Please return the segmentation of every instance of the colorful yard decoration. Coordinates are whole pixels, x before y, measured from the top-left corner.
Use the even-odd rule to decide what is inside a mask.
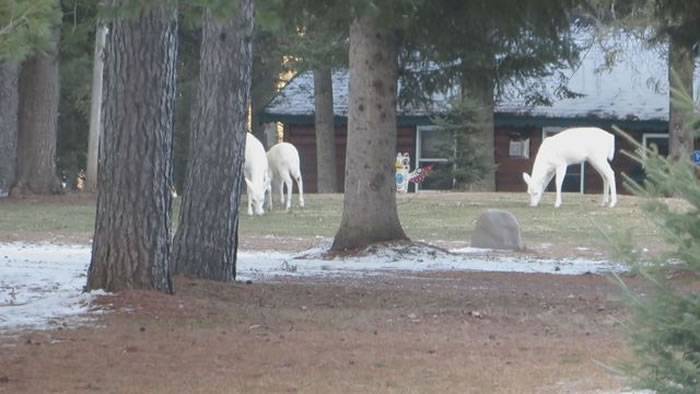
[[[410,169],[410,155],[407,153],[398,152],[395,163],[396,173],[396,182],[397,192],[402,193],[407,193],[409,183],[419,184],[423,182],[426,177],[432,172],[432,165],[421,168],[417,168],[411,172]]]

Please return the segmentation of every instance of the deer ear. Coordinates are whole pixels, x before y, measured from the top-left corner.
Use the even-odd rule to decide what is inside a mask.
[[[530,180],[531,180],[530,176],[526,173],[523,172],[522,175],[524,182],[528,185],[530,184]]]

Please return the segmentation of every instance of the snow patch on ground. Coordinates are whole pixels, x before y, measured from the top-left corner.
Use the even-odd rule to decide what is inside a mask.
[[[577,258],[559,259],[543,259],[521,254],[494,254],[492,250],[473,248],[460,248],[447,251],[435,248],[405,247],[390,247],[376,249],[367,254],[359,253],[357,256],[326,258],[327,244],[307,251],[295,254],[275,252],[256,252],[239,251],[237,279],[242,280],[252,280],[263,281],[282,276],[291,277],[325,277],[379,275],[400,275],[408,273],[462,271],[513,272],[526,273],[541,273],[567,275],[594,274],[626,271],[625,265],[605,260],[594,260]]]
[[[283,277],[326,277],[392,275],[398,276],[423,272],[454,271],[476,271],[542,273],[571,275],[625,271],[624,265],[611,262],[580,259],[541,259],[519,254],[495,254],[485,249],[461,248],[448,251],[437,248],[417,246],[393,246],[378,248],[350,257],[326,258],[329,242],[323,242],[321,246],[301,253],[291,253],[272,251],[239,251],[237,280],[273,281]],[[91,252],[90,245],[71,245],[8,243],[0,243],[0,333],[28,328],[35,329],[47,329],[84,322],[93,312],[90,303],[99,292],[83,293]]]
[[[0,244],[0,333],[9,332],[26,328],[39,329],[47,329],[79,325],[90,319],[86,316],[91,309],[90,303],[94,296],[105,293],[101,292],[83,293],[82,289],[85,284],[87,264],[90,258],[90,249],[85,246],[32,245],[19,243]]]

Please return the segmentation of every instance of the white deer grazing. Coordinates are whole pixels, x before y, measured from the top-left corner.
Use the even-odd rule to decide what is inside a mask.
[[[248,215],[264,215],[264,208],[265,196],[270,183],[268,162],[265,150],[261,142],[254,136],[250,133],[247,133],[246,138],[245,154],[244,175],[247,188],[248,206]]]
[[[554,176],[556,176],[556,198],[555,207],[560,207],[562,203],[561,190],[568,166],[586,161],[601,175],[604,183],[602,205],[609,203],[611,208],[617,204],[615,173],[608,162],[613,160],[615,149],[615,136],[599,128],[588,127],[590,128],[573,128],[562,131],[553,136],[544,139],[535,158],[531,176],[526,173],[522,174],[530,196],[530,206],[534,207],[538,205],[546,187]],[[607,192],[610,191],[610,200]]]
[[[293,186],[292,179],[296,182],[299,193],[299,203],[300,207],[304,208],[303,187],[303,183],[300,168],[300,163],[299,154],[296,148],[290,143],[283,142],[272,146],[267,153],[267,158],[270,168],[272,183],[279,187],[280,197],[280,201],[288,211],[291,207],[292,194]],[[287,197],[285,202],[284,193],[284,186],[286,186],[287,192]],[[272,191],[270,187],[270,208],[272,205]]]

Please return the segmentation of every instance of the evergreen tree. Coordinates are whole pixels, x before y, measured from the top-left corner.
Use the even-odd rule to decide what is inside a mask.
[[[398,54],[400,42],[395,23],[400,19],[396,17],[411,9],[411,4],[376,1],[356,2],[353,11],[353,19],[350,29],[349,71],[350,75],[345,190],[342,221],[331,249],[338,251],[360,248],[376,242],[408,240],[400,224],[396,202],[396,192],[394,160],[396,150],[397,122],[396,111],[398,76]]]
[[[420,106],[429,101],[432,94],[436,92],[455,95],[457,104],[468,100],[482,115],[478,127],[464,130],[465,139],[474,139],[488,162],[489,169],[481,181],[472,183],[473,188],[483,190],[495,190],[494,106],[499,97],[507,93],[502,87],[509,85],[533,103],[549,103],[554,98],[576,96],[562,85],[556,92],[544,92],[533,85],[539,78],[553,74],[557,68],[568,64],[577,57],[577,48],[572,35],[573,12],[581,1],[573,0],[482,0],[472,1],[451,0],[438,2],[424,2],[405,32],[406,46],[401,61],[407,66],[403,69],[401,102]],[[463,151],[459,155],[470,156],[474,153]],[[464,144],[460,149],[475,149]],[[454,87],[460,87],[459,93],[453,91]]]
[[[285,36],[279,40],[282,49],[291,60],[290,65],[297,73],[312,71],[314,80],[314,104],[316,148],[317,190],[322,193],[338,192],[336,167],[335,116],[333,108],[332,72],[339,67],[347,67],[348,41],[348,29],[351,15],[347,3],[336,1],[296,0],[286,2],[281,12],[285,17],[285,27],[275,32],[277,36]]]
[[[484,123],[489,121],[492,116],[483,112],[479,104],[467,98],[457,100],[451,104],[448,112],[432,118],[432,122],[437,126],[439,131],[448,135],[438,149],[442,152],[441,157],[446,157],[449,161],[446,168],[434,169],[430,176],[432,183],[455,189],[464,188],[479,182],[488,174],[495,170],[495,166],[486,150],[480,148],[483,143],[478,139],[479,133],[484,127]]]
[[[696,47],[700,39],[700,2],[694,1],[660,0],[592,0],[582,13],[587,21],[603,29],[623,29],[639,33],[648,40],[650,45],[666,45],[667,49],[668,72],[667,78],[670,87],[683,90],[693,97],[693,77],[695,70]],[[669,89],[669,157],[676,162],[689,157],[694,148],[693,132],[689,128],[686,113],[671,96],[671,89]],[[672,72],[677,74],[677,78],[672,78]]]
[[[210,280],[231,281],[235,278],[236,255],[238,246],[238,229],[246,134],[246,121],[250,92],[250,81],[252,62],[253,0],[238,0],[232,8],[222,15],[214,15],[211,10],[206,10],[203,21],[198,97],[193,111],[188,165],[179,224],[174,240],[173,257],[176,272]]]
[[[628,324],[629,342],[636,356],[635,362],[628,366],[627,372],[634,378],[639,387],[654,390],[658,393],[690,394],[700,392],[700,296],[697,292],[700,275],[700,184],[697,179],[696,170],[688,159],[670,160],[660,156],[656,149],[644,147],[628,136],[629,141],[637,145],[637,153],[631,156],[644,166],[648,178],[641,185],[626,177],[626,183],[637,195],[648,198],[643,210],[661,227],[664,240],[672,247],[669,252],[650,262],[640,262],[637,256],[634,260],[638,271],[651,288],[644,297],[625,287],[634,313],[633,319]],[[700,115],[686,91],[674,90],[676,104],[685,111],[689,127],[697,134],[700,130]],[[669,280],[669,270],[681,273],[684,285],[679,288],[677,282]],[[675,195],[684,204],[669,204],[666,195]],[[626,256],[634,257],[632,251],[627,249]]]
[[[11,61],[20,62],[36,50],[45,49],[54,35],[53,28],[60,18],[60,11],[55,0],[3,0],[0,4],[0,62]]]
[[[109,22],[109,33],[105,50],[104,121],[104,133],[100,141],[100,150],[96,221],[91,262],[88,272],[87,289],[104,289],[110,291],[136,288],[172,292],[171,235],[173,118],[175,89],[177,11],[172,0],[145,4],[128,0],[115,0],[109,3],[119,11]]]
[[[10,193],[15,196],[30,194],[49,194],[58,193],[62,191],[56,168],[56,144],[58,123],[59,96],[59,72],[58,43],[60,35],[60,26],[54,25],[52,29],[52,36],[45,51],[36,53],[23,62],[19,78],[19,96],[16,168],[16,178]]]
[[[0,197],[7,196],[15,182],[18,136],[20,99],[19,90],[20,64],[29,56],[38,51],[45,51],[51,43],[53,28],[60,18],[60,11],[54,0],[7,0],[0,3]]]

